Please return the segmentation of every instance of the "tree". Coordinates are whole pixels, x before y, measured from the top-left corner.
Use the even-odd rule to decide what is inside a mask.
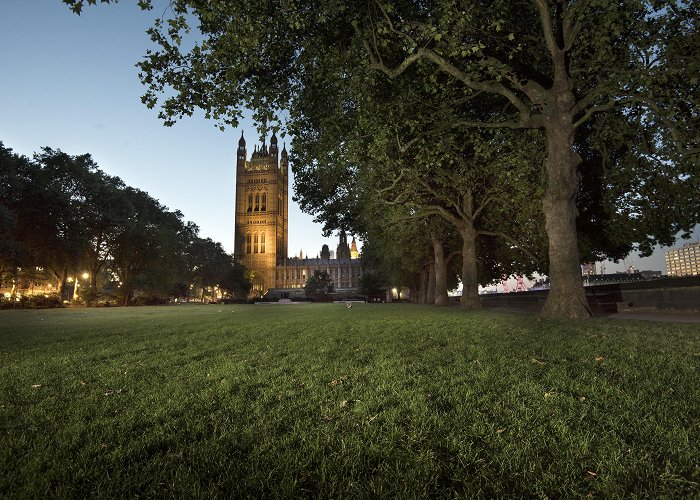
[[[458,85],[467,99],[493,111],[486,121],[466,108],[457,121],[445,125],[455,128],[542,130],[546,137],[546,179],[543,205],[548,241],[551,288],[543,312],[544,317],[581,318],[590,316],[580,278],[580,258],[576,230],[576,204],[582,160],[575,143],[577,130],[598,117],[612,112],[634,121],[651,136],[657,154],[645,156],[661,172],[673,164],[683,180],[697,175],[700,140],[698,133],[698,44],[687,43],[698,39],[699,1],[625,1],[535,0],[518,4],[508,0],[441,2],[329,1],[245,0],[224,3],[173,0],[171,19],[159,19],[149,35],[160,48],[150,52],[140,64],[143,82],[148,88],[143,100],[149,107],[162,106],[160,115],[168,125],[198,107],[222,124],[236,124],[244,105],[255,108],[255,117],[266,126],[281,110],[304,111],[305,88],[323,88],[333,81],[348,85],[386,85],[387,79],[412,78],[418,73],[429,86]],[[184,44],[191,17],[198,18],[204,41]],[[697,197],[675,176],[680,205]],[[63,0],[79,12],[83,1]],[[364,88],[355,86],[352,90],[360,97]]]
[[[214,241],[209,238],[204,239],[197,236],[198,228],[193,224],[188,224],[190,239],[186,247],[185,254],[187,273],[186,283],[184,288],[185,296],[189,300],[189,289],[201,289],[203,296],[206,289],[212,290],[216,287],[232,295],[242,298],[246,297],[252,286],[250,277],[244,266],[233,259],[231,255],[226,253],[220,243]]]
[[[40,266],[49,269],[56,280],[59,294],[63,293],[66,281],[70,272],[75,272],[82,258],[87,239],[87,231],[82,221],[81,210],[85,195],[84,180],[96,169],[89,155],[71,156],[61,151],[45,147],[29,163],[23,190],[20,194],[21,204],[17,211],[17,218],[14,230],[25,251],[22,261],[25,266]]]
[[[326,271],[314,270],[314,274],[308,278],[304,288],[307,297],[317,300],[322,300],[330,294],[334,292],[334,285],[332,279]]]
[[[19,211],[22,205],[21,196],[26,187],[29,162],[27,158],[13,153],[12,149],[7,148],[0,141],[0,285],[9,277],[10,281],[21,264],[23,249],[22,244],[17,235],[15,229]]]
[[[384,280],[378,272],[374,271],[367,271],[363,273],[358,282],[358,291],[362,294],[368,296],[376,295],[382,293],[385,289]]]
[[[124,190],[124,199],[128,215],[116,232],[112,257],[110,264],[111,270],[120,282],[120,291],[124,304],[128,305],[137,292],[149,297],[168,297],[174,284],[178,282],[184,273],[184,246],[188,240],[187,229],[182,221],[182,214],[176,211],[170,212],[145,192],[129,187]]]
[[[251,273],[241,264],[231,257],[230,262],[230,266],[220,282],[221,289],[238,299],[246,299],[253,286]]]

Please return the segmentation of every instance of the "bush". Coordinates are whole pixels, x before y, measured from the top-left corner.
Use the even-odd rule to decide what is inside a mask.
[[[82,286],[79,291],[79,298],[81,303],[88,306],[96,305],[100,297],[100,294],[97,288],[90,286]]]
[[[165,298],[160,296],[152,295],[154,296],[147,296],[141,295],[143,296],[136,297],[131,300],[131,305],[139,306],[142,305],[162,305],[167,303],[169,301]]]
[[[13,302],[12,300],[4,298],[5,297],[0,298],[0,309],[15,309],[19,308],[24,309],[42,309],[64,307],[61,298],[58,294],[51,294],[49,295],[43,295],[25,296],[21,297],[19,301]]]
[[[50,294],[46,296],[40,295],[34,296],[30,298],[30,302],[37,308],[52,308],[63,307],[63,303],[60,294]]]

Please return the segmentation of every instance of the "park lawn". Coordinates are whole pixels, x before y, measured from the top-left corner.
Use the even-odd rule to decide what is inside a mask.
[[[604,320],[571,323],[539,320],[533,317],[397,304],[356,304],[349,310],[342,304],[189,306],[22,311],[0,311],[0,497],[274,497],[307,496],[325,498],[495,496],[639,496],[696,497],[700,495],[700,325]]]

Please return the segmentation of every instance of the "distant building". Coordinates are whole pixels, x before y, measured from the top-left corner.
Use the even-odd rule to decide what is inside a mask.
[[[670,276],[691,276],[700,275],[700,241],[693,243],[686,243],[680,248],[668,250],[665,255],[667,274]]]
[[[651,270],[644,270],[639,272],[645,280],[658,279],[662,277],[662,273],[661,271]]]
[[[595,275],[596,273],[596,263],[594,262],[588,262],[581,265],[582,275]]]
[[[264,143],[260,146],[256,146],[250,160],[247,160],[246,144],[242,134],[237,151],[236,198],[234,257],[253,273],[253,293],[263,295],[270,289],[290,289],[303,288],[308,278],[316,270],[326,271],[332,279],[336,289],[352,289],[357,287],[361,272],[359,254],[354,237],[350,246],[345,232],[340,232],[340,240],[335,253],[324,245],[318,258],[309,258],[300,251],[298,257],[288,258],[288,154],[285,147],[279,152],[277,138],[273,133],[269,147]]]

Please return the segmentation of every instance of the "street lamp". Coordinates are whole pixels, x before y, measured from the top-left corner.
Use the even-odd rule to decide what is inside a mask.
[[[73,297],[73,300],[77,300],[78,296],[79,281],[76,275],[75,281]],[[80,276],[86,281],[89,277],[89,273],[85,272]]]

